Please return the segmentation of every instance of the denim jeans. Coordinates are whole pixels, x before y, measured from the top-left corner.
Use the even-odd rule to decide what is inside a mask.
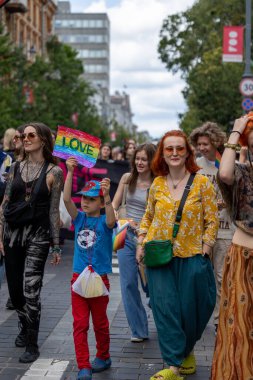
[[[118,251],[118,258],[120,274],[120,279],[122,298],[125,311],[126,315],[131,331],[133,337],[144,338],[148,338],[148,324],[146,312],[142,303],[140,292],[138,286],[138,268],[136,260],[136,245],[135,236],[134,232],[130,229],[128,229],[124,248]]]

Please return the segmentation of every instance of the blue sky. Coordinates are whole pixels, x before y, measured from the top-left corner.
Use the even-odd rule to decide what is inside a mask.
[[[70,0],[72,12],[107,12],[110,20],[111,30],[111,93],[126,91],[130,96],[132,111],[134,115],[133,120],[138,126],[138,130],[148,130],[152,137],[158,138],[168,130],[178,128],[178,114],[185,111],[186,107],[181,92],[185,85],[178,75],[173,75],[167,71],[158,58],[157,49],[159,38],[159,33],[163,20],[166,16],[186,9],[193,4],[195,0],[84,0]]]

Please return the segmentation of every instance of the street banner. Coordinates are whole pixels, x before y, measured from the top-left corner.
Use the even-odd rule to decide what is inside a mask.
[[[4,6],[9,0],[0,0],[0,8]]]
[[[25,100],[26,104],[30,104],[30,105],[34,104],[34,94],[33,90],[30,86],[26,85],[24,86],[23,87],[23,91],[22,91],[25,98]]]
[[[59,126],[58,129],[54,148],[53,155],[60,158],[66,160],[70,157],[75,157],[79,164],[88,168],[92,168],[96,163],[98,156],[101,143],[100,139],[94,136],[88,134],[82,131],[76,130],[63,126]]]
[[[242,26],[225,26],[223,30],[223,54],[222,58],[223,62],[243,62],[243,35],[244,27]]]

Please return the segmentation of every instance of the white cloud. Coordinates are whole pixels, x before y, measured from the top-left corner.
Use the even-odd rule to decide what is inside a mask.
[[[195,0],[122,0],[112,2],[103,0],[90,0],[86,6],[80,6],[80,0],[71,0],[73,12],[83,11],[88,12],[107,12],[111,23],[111,92],[117,91],[123,91],[123,85],[127,86],[126,92],[129,93],[135,122],[141,131],[147,129],[153,137],[159,137],[168,129],[178,128],[178,120],[177,113],[185,111],[185,105],[181,92],[184,86],[178,75],[173,77],[165,68],[159,59],[157,49],[159,38],[159,33],[164,19],[169,14],[184,10],[193,4]]]

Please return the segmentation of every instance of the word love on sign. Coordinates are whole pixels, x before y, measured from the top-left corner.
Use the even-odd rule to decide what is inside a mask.
[[[59,126],[58,129],[56,140],[54,148],[53,155],[60,158],[67,159],[70,157],[75,157],[80,164],[88,168],[93,167],[96,163],[98,156],[101,143],[100,139],[94,136],[88,134],[82,131],[76,130],[63,126]]]

